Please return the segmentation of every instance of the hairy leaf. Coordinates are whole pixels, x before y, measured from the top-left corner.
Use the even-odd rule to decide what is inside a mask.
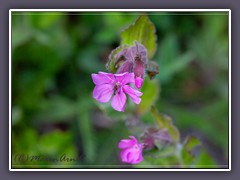
[[[125,44],[129,45],[133,45],[135,40],[142,44],[147,48],[148,52],[148,58],[150,59],[154,56],[156,49],[156,40],[157,38],[155,32],[155,27],[146,15],[143,15],[139,17],[133,25],[131,25],[126,29],[122,32],[121,36],[122,40],[121,44],[123,45]]]
[[[128,47],[126,45],[122,45],[113,50],[112,51],[109,56],[108,59],[108,63],[107,61],[106,67],[109,72],[114,73],[116,72],[121,63],[123,63],[124,59],[125,58],[117,53],[119,53],[126,48]],[[115,57],[115,55],[116,55],[118,54],[118,57]]]

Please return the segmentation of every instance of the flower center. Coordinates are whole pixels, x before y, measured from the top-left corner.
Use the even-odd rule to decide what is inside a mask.
[[[116,82],[115,86],[120,87],[121,85],[121,83],[120,82]]]
[[[134,145],[133,148],[137,150],[138,149],[139,149],[138,145]]]
[[[121,89],[121,85],[122,86],[120,82],[116,82],[114,88],[114,94],[120,93]]]

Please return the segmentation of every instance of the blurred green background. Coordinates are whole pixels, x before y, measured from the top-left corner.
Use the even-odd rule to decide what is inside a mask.
[[[13,12],[12,17],[12,158],[13,167],[20,168],[85,167],[122,167],[119,156],[120,150],[116,147],[120,139],[126,138],[130,135],[126,125],[125,121],[112,119],[102,112],[92,97],[92,93],[94,86],[91,79],[91,74],[100,71],[106,71],[105,64],[112,49],[116,48],[120,43],[120,35],[122,30],[135,21],[139,13],[108,12],[96,13],[38,12]],[[160,111],[170,115],[181,133],[181,139],[190,134],[196,135],[201,139],[208,154],[201,158],[200,165],[213,164],[217,167],[228,164],[228,17],[228,13],[218,12],[212,13],[208,12],[202,13],[147,13],[150,19],[156,27],[157,41],[158,46],[157,51],[153,59],[159,64],[160,72],[155,79],[160,83],[159,98],[156,105]],[[65,161],[59,162],[46,160],[40,161],[16,161],[15,156],[20,154],[39,155],[50,157],[58,157],[65,153],[68,158],[77,158],[77,161]],[[141,120],[146,123],[153,121],[150,114],[146,113]],[[167,165],[159,161],[162,166]]]

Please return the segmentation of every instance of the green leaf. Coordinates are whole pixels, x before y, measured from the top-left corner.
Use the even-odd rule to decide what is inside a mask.
[[[148,52],[148,58],[150,59],[154,56],[156,49],[156,42],[157,38],[155,32],[155,27],[153,24],[146,15],[143,15],[139,17],[133,25],[131,25],[126,29],[122,32],[121,37],[122,39],[121,44],[133,45],[135,40],[144,45],[146,48]]]
[[[85,156],[85,160],[89,163],[93,163],[96,154],[95,149],[95,143],[94,139],[93,126],[90,120],[90,114],[87,112],[83,113],[79,113],[78,120],[78,124],[79,132],[81,133],[81,137],[82,139],[84,152]]]
[[[194,159],[197,157],[197,154],[194,154],[193,152],[195,148],[200,146],[201,144],[201,142],[197,137],[193,136],[188,136],[185,140],[183,144],[182,154],[182,158],[185,165],[189,165],[193,164]]]
[[[200,146],[201,144],[201,142],[197,137],[193,136],[189,136],[191,137],[187,137],[183,144],[184,144],[184,148],[188,151],[192,151],[196,146]]]
[[[175,150],[175,146],[173,145],[169,145],[171,146],[166,146],[160,149],[160,150],[156,148],[153,149],[148,151],[144,151],[143,154],[144,158],[142,162],[134,166],[134,167],[139,168],[169,168],[173,166],[171,165],[176,165],[178,164],[178,160],[175,155],[174,157]]]
[[[135,168],[170,168],[174,167],[173,165],[177,166],[178,165],[178,161],[176,157],[174,156],[165,157],[159,158],[154,158],[150,156],[145,156],[147,157],[144,157],[143,161],[138,164],[134,165]]]
[[[84,99],[79,100],[78,109],[79,109],[78,118],[77,116],[78,122],[78,127],[81,137],[81,141],[82,139],[84,153],[86,162],[89,163],[94,163],[97,153],[96,148],[95,136],[93,124],[91,120],[92,101],[87,98],[82,98]]]
[[[156,80],[150,80],[147,76],[144,81],[143,85],[141,89],[142,94],[143,92],[141,103],[138,105],[137,110],[138,114],[142,115],[149,111],[151,107],[155,102],[158,99],[160,90],[159,86],[159,82]]]
[[[182,164],[186,166],[192,165],[194,160],[194,156],[188,152],[184,149],[183,149],[181,153],[182,157]]]
[[[213,158],[209,155],[205,149],[203,150],[202,151],[198,157],[195,163],[196,168],[216,168],[218,167],[217,164]]]
[[[54,161],[50,163],[49,161],[43,162],[44,161],[35,162],[37,163],[42,163],[45,165],[50,165],[48,166],[57,165],[69,165],[77,163],[74,161],[67,161],[67,157],[69,159],[77,159],[77,150],[74,144],[73,143],[73,138],[71,132],[68,131],[64,132],[60,131],[56,130],[58,131],[53,131],[49,133],[47,133],[41,136],[37,144],[38,149],[39,151],[39,155],[46,157],[54,158],[58,158],[59,160],[60,161]],[[34,161],[29,163],[31,164],[34,163]],[[61,157],[62,159],[61,161],[60,159]]]
[[[64,152],[65,152],[66,146],[64,145],[70,145],[71,143],[71,134],[68,132],[64,132],[60,131],[56,130],[58,131],[53,131],[49,133],[47,133],[41,136],[40,140],[38,142],[38,148],[40,152],[41,153],[46,155],[50,155],[55,156],[60,154]]]
[[[156,108],[153,106],[152,105],[151,111],[156,123],[160,129],[166,129],[170,135],[174,143],[178,143],[180,138],[180,134],[177,128],[173,125],[172,120],[169,116],[163,114],[158,112]]]
[[[22,128],[21,131],[17,132],[17,131],[13,129],[14,130],[12,134],[13,138],[12,146],[13,150],[13,153],[38,153],[37,147],[36,146],[38,139],[38,134],[36,130],[32,128],[26,127],[24,128]]]
[[[146,156],[150,156],[154,158],[164,158],[169,157],[174,155],[175,151],[175,146],[173,145],[169,145],[165,146],[159,149],[160,148],[155,148],[144,153],[144,157]]]
[[[122,45],[113,50],[112,51],[109,56],[108,59],[108,61],[106,65],[107,70],[112,73],[115,73],[118,67],[118,63],[121,63],[121,59],[115,60],[114,56],[128,46],[125,45]]]

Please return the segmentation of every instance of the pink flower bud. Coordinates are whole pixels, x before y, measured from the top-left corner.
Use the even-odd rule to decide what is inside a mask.
[[[143,144],[139,144],[137,140],[134,136],[128,136],[132,139],[124,139],[119,142],[118,147],[118,148],[122,149],[120,155],[122,162],[125,162],[131,164],[135,164],[139,163],[143,160],[142,153]]]
[[[141,88],[143,81],[144,80],[140,77],[136,77],[135,80],[135,85],[138,89]]]
[[[133,46],[132,46],[125,48],[114,55],[114,63],[116,70],[117,68],[116,74],[119,74],[127,72],[132,73],[133,71],[135,80],[135,85],[138,89],[142,86],[145,76],[145,74],[148,63],[147,49],[141,44],[136,41],[135,41]],[[116,50],[112,51],[115,52],[115,51]]]

